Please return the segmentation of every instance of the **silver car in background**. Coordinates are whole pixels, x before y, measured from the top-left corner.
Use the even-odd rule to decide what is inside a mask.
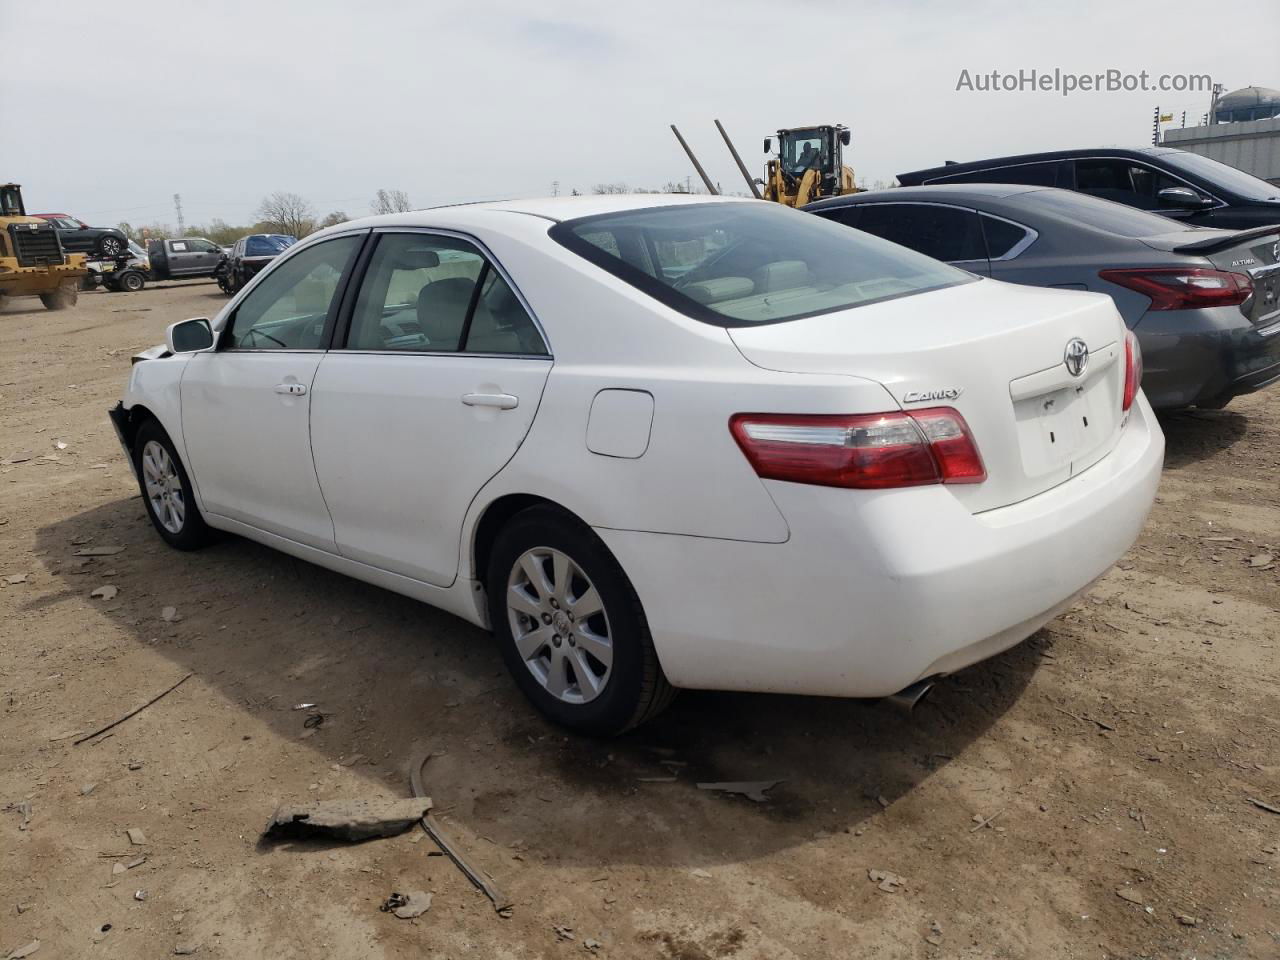
[[[1280,225],[1240,231],[1195,227],[1099,198],[1060,189],[1006,184],[964,184],[869,191],[808,204],[805,210],[889,240],[983,276],[1023,284],[1108,293],[1141,344],[1145,367],[1143,388],[1154,408],[1222,407],[1235,396],[1259,389],[1280,379]]]

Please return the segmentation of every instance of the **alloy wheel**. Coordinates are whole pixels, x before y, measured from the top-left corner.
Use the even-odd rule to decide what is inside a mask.
[[[144,445],[141,457],[141,466],[146,494],[155,518],[165,530],[174,535],[181,533],[185,519],[186,508],[182,484],[175,462],[163,445],[153,440]]]
[[[508,578],[506,602],[509,624],[517,651],[532,675],[549,694],[565,703],[582,704],[592,701],[604,691],[611,673],[614,653],[608,616],[600,595],[585,572],[566,553],[549,547],[536,547],[524,552],[515,562]]]

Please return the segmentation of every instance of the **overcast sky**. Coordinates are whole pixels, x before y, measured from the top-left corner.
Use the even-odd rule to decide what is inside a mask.
[[[1207,93],[981,93],[955,90],[960,74],[1024,69],[1209,74],[1229,90],[1250,84],[1280,87],[1280,5],[1271,0],[1230,12],[1197,2],[1073,2],[1048,6],[979,0],[864,2],[717,0],[673,2],[393,2],[389,0],[180,3],[0,0],[2,178],[20,181],[32,211],[66,211],[96,224],[174,222],[172,194],[181,193],[188,223],[250,221],[262,196],[277,189],[298,192],[322,215],[335,209],[363,216],[377,187],[403,188],[416,206],[472,199],[541,195],[611,180],[653,188],[693,173],[667,126],[675,122],[725,189],[745,189],[712,123],[721,118],[756,176],[762,164],[761,140],[779,127],[825,122],[849,124],[854,142],[846,157],[861,181],[891,180],[895,173],[937,163],[1041,149],[1149,143],[1153,106],[1198,118],[1209,107]]]

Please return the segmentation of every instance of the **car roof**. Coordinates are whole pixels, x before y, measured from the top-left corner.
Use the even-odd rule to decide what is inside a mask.
[[[1031,185],[978,183],[974,184],[944,184],[878,189],[824,199],[807,205],[802,209],[815,210],[868,202],[906,201],[913,198],[918,200],[930,198],[958,202],[968,199],[1003,199],[1026,193],[1052,188]]]
[[[37,213],[29,215],[39,218],[58,218],[62,217],[69,218],[72,216],[65,213]]]
[[[1175,152],[1174,148],[1147,147],[1143,148],[1108,147],[1080,148],[1013,155],[941,165],[898,174],[899,181],[905,185],[914,185],[930,177],[951,175],[998,166],[1081,158],[1100,155],[1134,159]]]

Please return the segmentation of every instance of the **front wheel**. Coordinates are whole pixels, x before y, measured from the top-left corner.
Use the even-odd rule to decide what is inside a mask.
[[[131,292],[136,292],[143,289],[145,281],[141,274],[134,271],[129,271],[120,276],[117,281],[117,285],[124,290]]]
[[[157,421],[149,420],[139,428],[134,444],[134,464],[147,512],[157,532],[169,545],[181,550],[195,550],[207,544],[213,538],[195,502],[190,481],[169,437]]]
[[[569,515],[550,507],[536,507],[517,515],[500,533],[492,551],[487,578],[490,621],[505,662],[523,693],[545,714],[562,725],[590,735],[613,736],[644,722],[664,709],[675,695],[659,664],[641,604],[624,572],[595,533]]]
[[[50,310],[61,310],[75,305],[78,300],[78,281],[74,279],[68,279],[60,282],[56,289],[47,293],[41,293],[39,297],[46,308]]]

